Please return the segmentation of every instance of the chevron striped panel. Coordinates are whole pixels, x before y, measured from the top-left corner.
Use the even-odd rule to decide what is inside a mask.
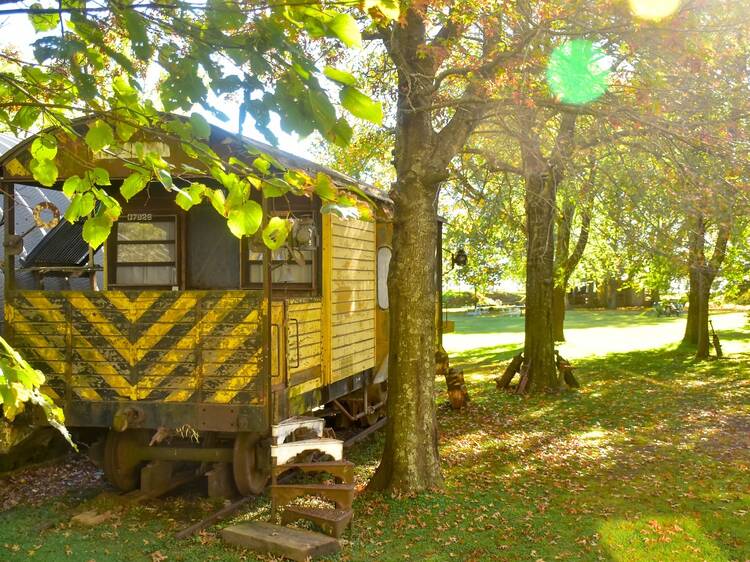
[[[20,353],[47,376],[49,390],[57,397],[84,401],[147,400],[151,401],[259,404],[263,402],[264,378],[258,376],[262,367],[261,312],[262,293],[258,291],[117,291],[83,292],[15,291],[6,305],[6,318],[13,343]]]

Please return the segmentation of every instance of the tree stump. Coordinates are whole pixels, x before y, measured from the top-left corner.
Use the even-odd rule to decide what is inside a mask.
[[[448,372],[446,375],[446,382],[448,391],[448,395],[451,406],[454,410],[458,410],[464,407],[470,400],[468,392],[466,388],[463,371],[452,368],[449,368]]]

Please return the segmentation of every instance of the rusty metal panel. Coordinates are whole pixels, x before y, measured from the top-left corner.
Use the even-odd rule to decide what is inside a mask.
[[[260,334],[262,294],[258,291],[132,291],[70,292],[15,291],[8,304],[8,322],[12,325],[13,342],[32,364],[44,372],[54,396],[61,402],[80,405],[91,402],[111,402],[119,404],[130,401],[154,403],[210,403],[213,412],[222,404],[251,405],[264,403],[264,377],[260,376],[262,351]],[[181,409],[180,420],[190,410]]]

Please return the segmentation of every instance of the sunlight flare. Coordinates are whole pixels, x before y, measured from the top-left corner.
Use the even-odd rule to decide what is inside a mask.
[[[565,103],[581,105],[594,101],[603,95],[607,90],[609,85],[610,67],[611,62],[602,50],[594,45],[591,41],[580,39],[575,39],[555,48],[550,57],[546,75],[548,84],[555,96]]]
[[[670,17],[676,13],[680,6],[682,0],[629,0],[630,5],[633,15],[639,18],[654,21],[658,21]]]

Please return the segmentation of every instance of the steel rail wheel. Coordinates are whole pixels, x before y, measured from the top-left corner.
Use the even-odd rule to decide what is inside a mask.
[[[258,457],[263,453],[260,446],[261,435],[253,432],[245,432],[237,434],[234,442],[233,459],[233,473],[236,487],[243,496],[262,493],[266,486],[270,475],[270,457],[265,463]]]
[[[121,432],[110,430],[107,435],[104,449],[103,468],[106,480],[122,491],[132,491],[138,487],[140,480],[140,468],[144,462],[137,454],[139,448],[149,444],[150,432],[146,430],[130,430]]]

